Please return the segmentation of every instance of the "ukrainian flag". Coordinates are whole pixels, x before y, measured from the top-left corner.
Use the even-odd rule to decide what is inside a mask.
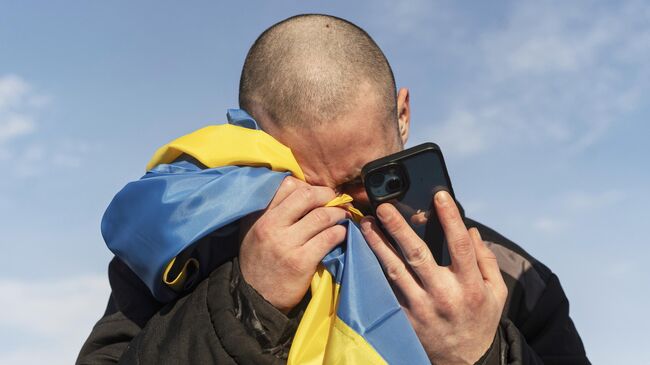
[[[229,124],[206,127],[176,140],[159,149],[147,166],[148,171],[141,179],[128,184],[113,198],[102,219],[102,234],[110,250],[127,264],[145,283],[157,299],[164,302],[171,301],[195,282],[208,275],[216,266],[237,254],[231,250],[222,250],[210,241],[201,240],[207,236],[228,236],[236,231],[239,218],[266,208],[284,178],[290,174],[304,181],[304,175],[289,149],[259,129],[256,122],[244,111],[230,109],[228,113]],[[287,364],[429,364],[426,354],[390,287],[377,260],[354,222],[347,220],[339,223],[347,226],[347,239],[324,258],[311,283],[311,299],[296,332]],[[341,196],[327,205],[339,205],[352,201],[348,196]],[[352,207],[353,216],[360,214]]]

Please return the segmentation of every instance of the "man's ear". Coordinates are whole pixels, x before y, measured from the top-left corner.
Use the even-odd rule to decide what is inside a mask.
[[[410,103],[409,99],[410,97],[408,88],[400,88],[397,94],[397,102],[398,122],[399,136],[402,142],[402,145],[405,145],[407,141],[409,136],[410,122]]]

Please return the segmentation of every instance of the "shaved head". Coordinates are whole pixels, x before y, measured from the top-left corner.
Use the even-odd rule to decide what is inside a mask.
[[[291,17],[274,25],[261,34],[250,49],[245,61],[240,82],[239,99],[240,107],[248,112],[262,124],[271,123],[276,127],[296,129],[322,127],[335,121],[339,121],[357,105],[362,97],[376,105],[377,117],[391,129],[397,131],[397,108],[395,80],[388,61],[378,46],[366,32],[350,22],[333,16],[311,14]]]

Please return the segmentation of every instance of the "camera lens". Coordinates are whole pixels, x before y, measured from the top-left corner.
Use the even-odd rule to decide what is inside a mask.
[[[386,186],[386,191],[389,193],[393,193],[399,191],[402,187],[402,181],[398,178],[400,177],[393,176],[387,181]]]
[[[384,182],[384,175],[380,173],[377,173],[370,176],[370,180],[369,182],[371,187],[376,188],[380,187]]]

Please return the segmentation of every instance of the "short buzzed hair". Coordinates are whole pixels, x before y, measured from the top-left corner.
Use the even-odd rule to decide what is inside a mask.
[[[381,105],[378,105],[387,125],[394,124],[396,129],[397,112],[396,91],[394,76],[386,57],[371,37],[359,27],[343,19],[327,15],[315,14],[304,14],[286,19],[272,26],[259,36],[247,54],[240,81],[239,98],[240,107],[258,118],[255,111],[261,108],[264,114],[280,127],[310,127],[336,120],[353,107],[360,96],[361,85],[368,86]]]

